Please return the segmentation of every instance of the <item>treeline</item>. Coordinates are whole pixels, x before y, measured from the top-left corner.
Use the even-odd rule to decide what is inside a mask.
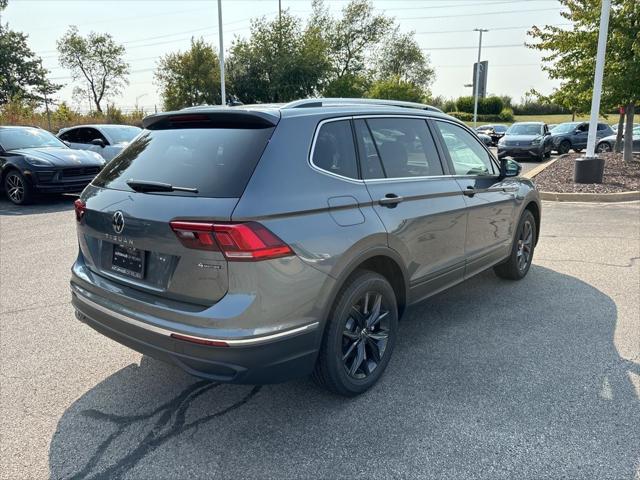
[[[315,96],[342,97],[371,97],[423,102],[430,96],[429,88],[436,76],[428,58],[419,46],[413,32],[403,33],[393,18],[376,12],[370,0],[351,0],[342,10],[338,17],[332,16],[322,0],[314,0],[312,13],[307,23],[285,10],[279,18],[272,20],[261,18],[252,21],[249,37],[236,37],[225,57],[225,87],[229,98],[246,103],[266,103],[283,102]],[[159,62],[155,75],[166,110],[202,104],[221,104],[219,61],[216,49],[202,39],[193,38],[189,50],[165,55]]]

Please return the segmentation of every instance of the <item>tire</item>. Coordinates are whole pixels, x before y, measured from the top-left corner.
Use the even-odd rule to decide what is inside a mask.
[[[551,151],[547,151],[544,155],[544,158],[548,159],[551,158]]]
[[[567,140],[562,140],[558,146],[558,153],[562,155],[568,153],[571,148],[571,143]]]
[[[318,384],[337,394],[345,396],[354,396],[364,392],[376,383],[386,369],[396,341],[398,322],[397,300],[393,288],[383,276],[367,270],[361,270],[355,272],[345,284],[337,297],[329,315],[313,377]],[[374,318],[377,305],[379,316]]]
[[[529,210],[525,210],[522,215],[519,222],[509,258],[505,262],[495,266],[493,271],[501,278],[513,280],[520,280],[525,277],[529,270],[532,262],[536,241],[536,224],[534,216]]]
[[[611,145],[606,142],[600,142],[596,147],[596,152],[601,153],[605,153],[613,151]]]
[[[24,176],[17,170],[11,170],[5,175],[4,182],[4,189],[8,199],[13,203],[17,205],[25,205],[31,203],[33,200],[33,189]]]

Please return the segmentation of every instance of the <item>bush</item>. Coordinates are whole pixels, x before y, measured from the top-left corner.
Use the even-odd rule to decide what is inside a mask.
[[[563,114],[572,113],[566,108],[557,104],[531,100],[526,100],[519,104],[515,104],[512,106],[513,112],[517,115],[544,115]]]
[[[474,97],[470,96],[465,96],[457,98],[456,102],[456,107],[455,111],[460,112],[473,113],[474,107]]]
[[[483,98],[478,98],[478,114],[489,115],[498,115],[504,107],[504,102],[500,97],[494,96]],[[445,109],[448,110],[459,112],[473,113],[474,109],[474,96],[464,96],[458,98],[455,103],[456,109]]]
[[[498,114],[478,114],[477,119],[480,122],[513,122],[513,114],[510,109],[504,109]],[[473,121],[473,113],[463,112],[458,112],[455,111],[451,112],[446,113],[462,121],[469,122]]]
[[[424,92],[421,87],[409,82],[402,81],[396,78],[391,79],[375,81],[367,93],[367,97],[372,98],[394,100],[407,101],[421,103],[424,99]]]
[[[500,97],[494,96],[484,98],[480,98],[478,103],[478,112],[482,114],[500,114],[504,107],[504,102]]]
[[[499,115],[499,117],[500,121],[507,122],[512,122],[515,120],[513,110],[510,108],[503,108]]]

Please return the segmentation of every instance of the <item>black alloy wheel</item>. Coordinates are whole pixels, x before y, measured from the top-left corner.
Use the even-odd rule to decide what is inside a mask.
[[[384,355],[389,335],[389,322],[390,314],[389,307],[383,304],[383,297],[381,293],[373,291],[369,291],[351,306],[351,310],[347,318],[343,332],[342,345],[342,359],[346,371],[353,378],[362,379],[373,373],[380,363]]]
[[[7,197],[13,203],[17,205],[23,205],[30,202],[32,195],[30,186],[23,175],[16,170],[12,170],[6,174],[4,181],[4,186]]]
[[[527,209],[523,213],[520,219],[512,247],[510,256],[502,263],[495,266],[494,271],[496,275],[502,278],[514,280],[520,280],[526,276],[531,266],[536,242],[536,221],[531,211]]]
[[[397,333],[398,310],[395,292],[386,278],[375,272],[364,270],[358,270],[348,279],[337,297],[328,319],[313,376],[314,380],[322,386],[340,395],[353,396],[362,393],[375,384],[384,372],[392,354]]]

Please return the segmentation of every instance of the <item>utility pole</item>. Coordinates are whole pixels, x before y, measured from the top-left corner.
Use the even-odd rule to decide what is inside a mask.
[[[490,31],[486,29],[477,28],[473,30],[479,32],[479,38],[478,57],[476,67],[476,72],[474,98],[474,128],[476,128],[477,124],[478,94],[479,96],[479,84],[481,64],[481,56],[482,36],[484,32]]]
[[[47,83],[46,78],[43,87],[43,94],[47,119],[48,126],[48,130],[51,131],[51,123],[50,112],[48,104],[47,89]],[[42,66],[42,61],[40,58],[40,66],[44,73],[43,64]]]
[[[218,18],[219,40],[219,54],[220,66],[221,88],[221,105],[224,106],[226,105],[225,85],[224,55],[223,33],[222,16],[222,9],[221,0],[218,0]]]
[[[278,0],[278,7],[279,19],[279,23],[281,23],[281,17],[282,9],[281,0]]]
[[[611,0],[602,0],[601,7],[600,25],[598,38],[596,64],[594,78],[587,146],[585,157],[576,160],[574,172],[574,181],[577,183],[602,183],[604,168],[604,160],[597,157],[595,153],[597,126],[599,115],[605,58]]]

